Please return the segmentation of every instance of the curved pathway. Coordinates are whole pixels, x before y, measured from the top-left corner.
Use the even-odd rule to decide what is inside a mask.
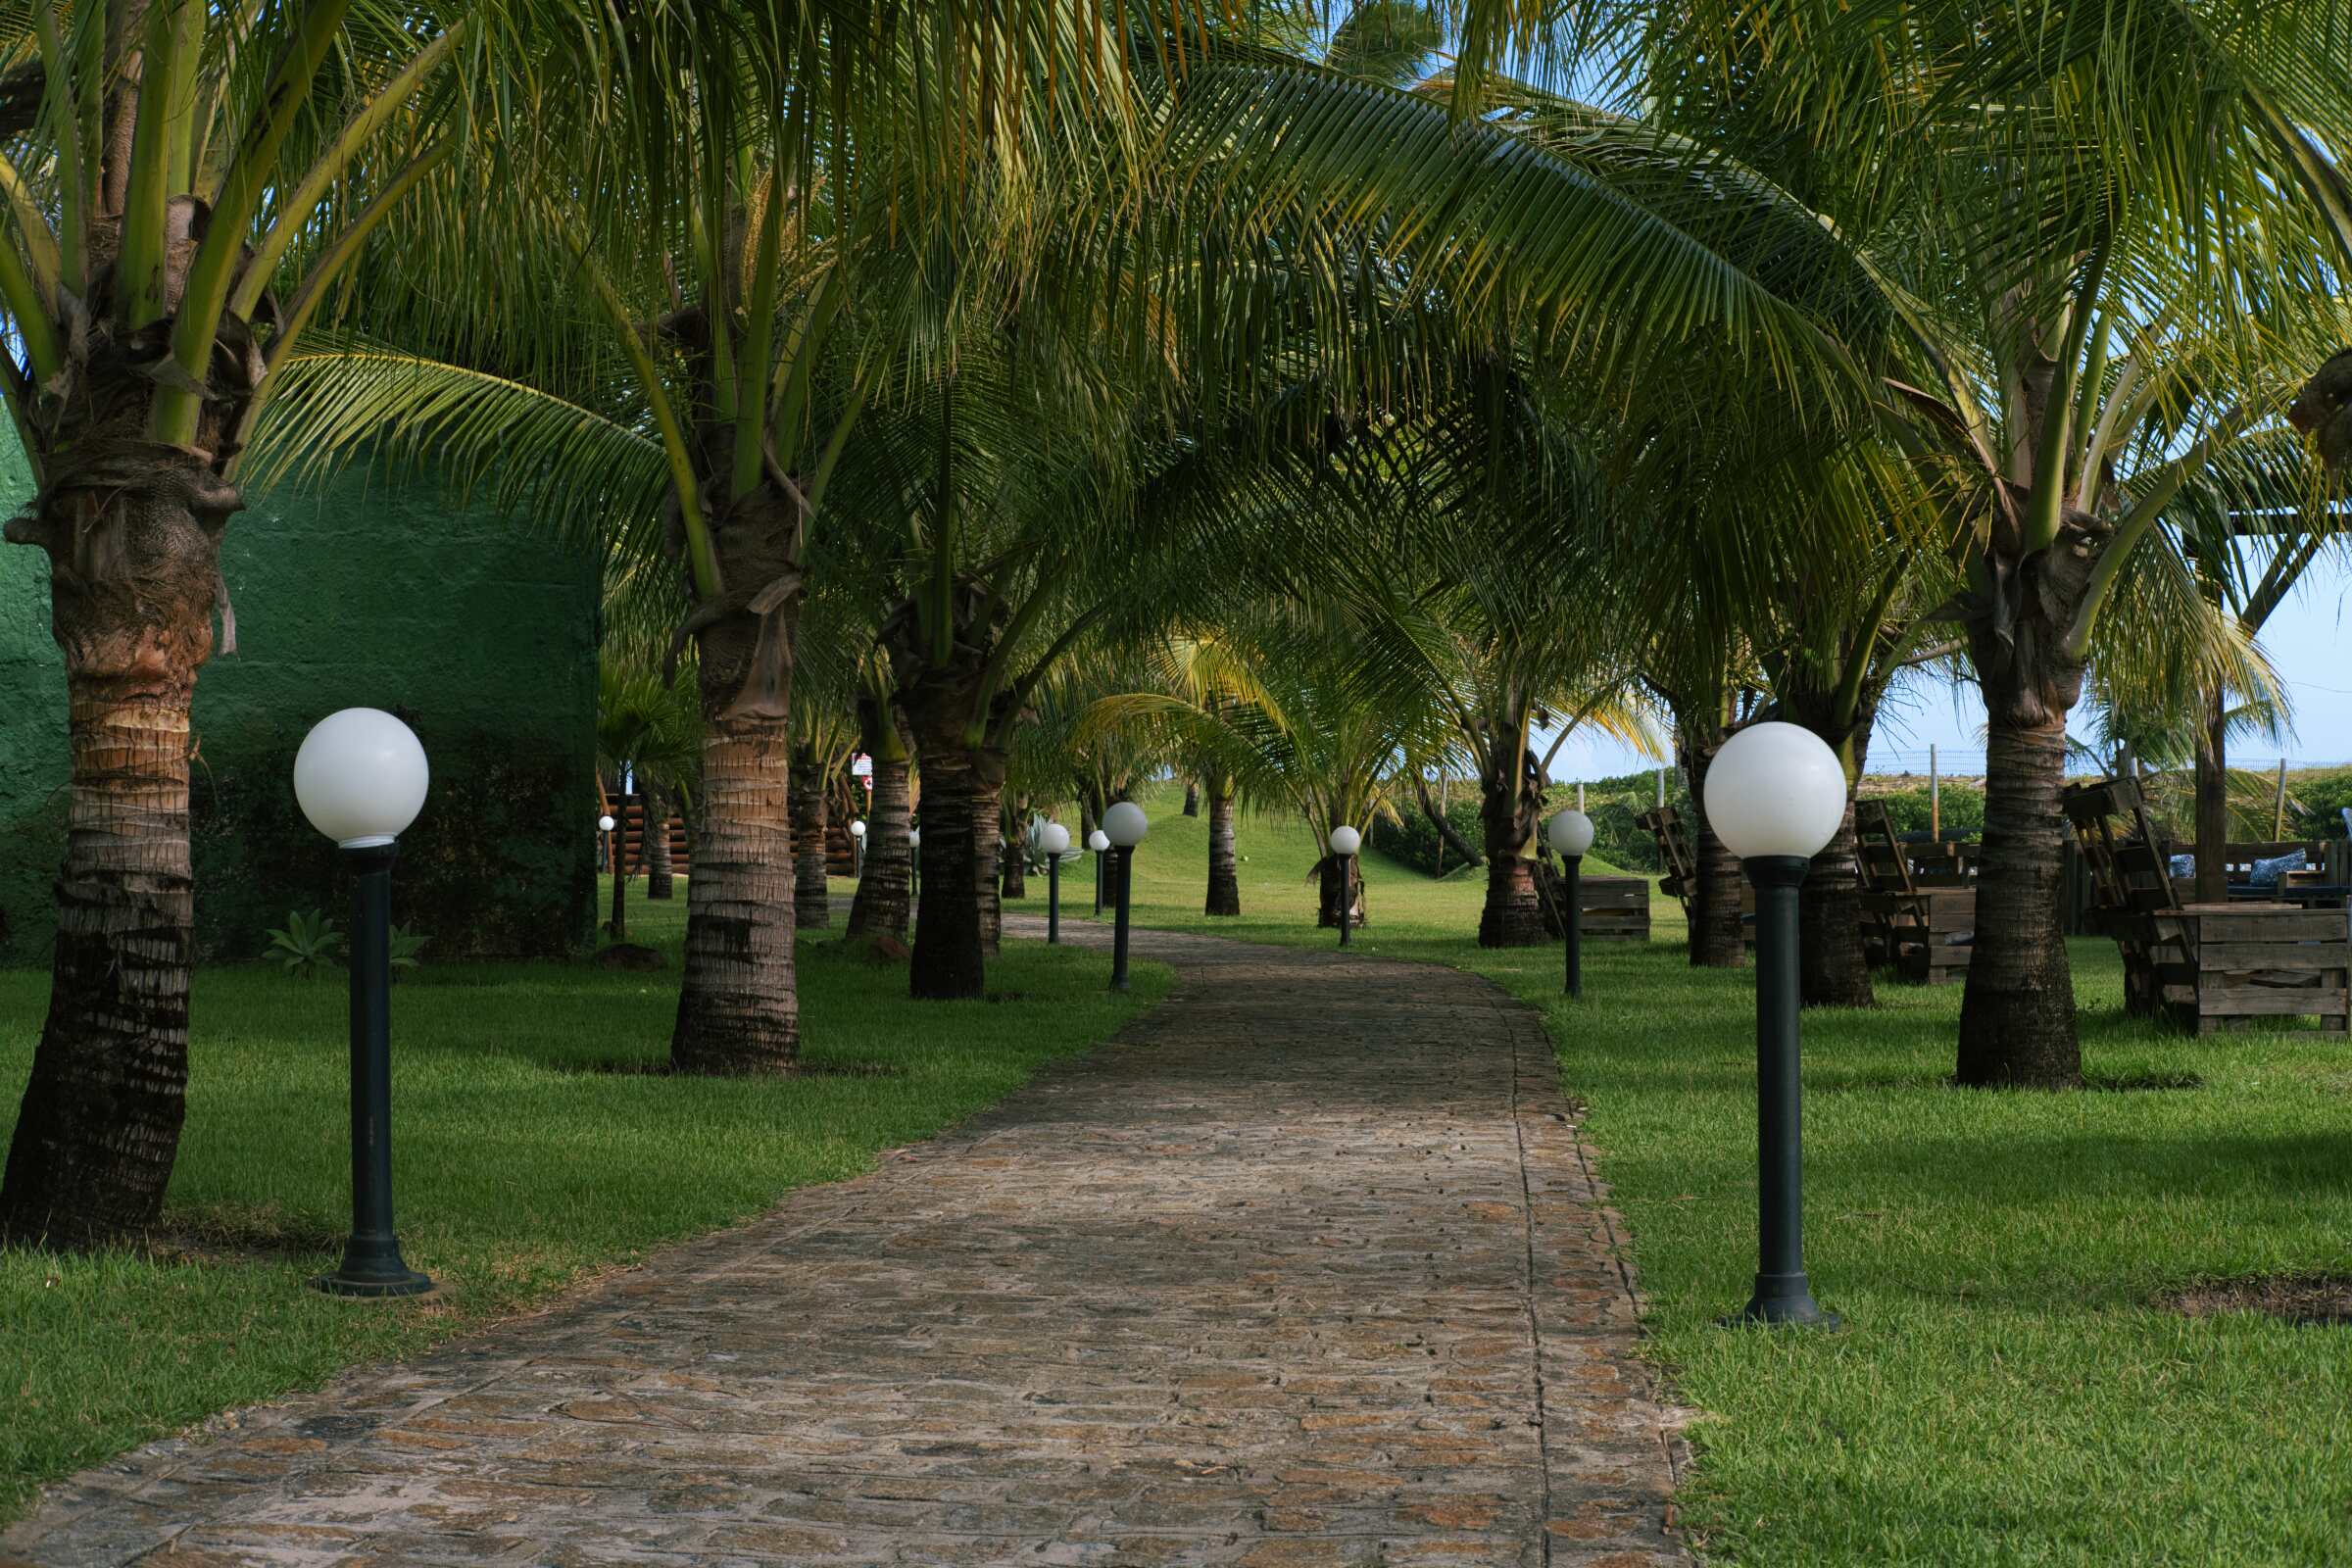
[[[1624,1568],[1683,1560],[1665,1529],[1676,1446],[1634,1347],[1633,1296],[1538,1018],[1486,982],[1447,970],[1146,931],[1136,951],[1179,968],[1176,993],[1107,1047],[1047,1073],[980,1118],[852,1182],[798,1191],[761,1221],[660,1253],[647,1267],[406,1364],[353,1371],[322,1393],[247,1412],[223,1435],[161,1443],[51,1491],[41,1511],[0,1538],[0,1561],[49,1564],[173,1563],[1585,1565]]]

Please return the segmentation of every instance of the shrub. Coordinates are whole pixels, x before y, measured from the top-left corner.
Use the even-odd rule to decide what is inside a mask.
[[[1979,836],[1984,823],[1984,802],[1982,788],[1965,783],[1945,782],[1940,786],[1941,829],[1946,838]],[[1932,817],[1929,788],[1925,784],[1883,793],[1866,791],[1864,798],[1886,804],[1897,834],[1929,833]]]
[[[2352,769],[2344,769],[2294,784],[2290,797],[2289,836],[2308,839],[2339,839],[2347,836],[2343,809],[2352,807]]]
[[[268,930],[267,956],[282,965],[289,975],[308,980],[337,964],[345,941],[334,920],[317,909],[291,911],[285,927]]]

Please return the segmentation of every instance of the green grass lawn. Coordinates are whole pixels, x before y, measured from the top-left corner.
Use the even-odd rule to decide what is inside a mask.
[[[1681,949],[1679,907],[1660,899],[1653,944],[1589,946],[1582,1004],[1562,1001],[1557,948],[1488,954],[1475,948],[1480,874],[1439,882],[1369,856],[1364,954],[1451,964],[1485,974],[1546,1010],[1568,1093],[1584,1102],[1650,1299],[1648,1350],[1672,1369],[1680,1398],[1703,1412],[1690,1433],[1699,1460],[1682,1517],[1712,1562],[1753,1564],[2270,1564],[2352,1562],[2352,1327],[2300,1327],[2238,1313],[2190,1321],[2153,1304],[2163,1292],[2204,1278],[2272,1270],[2352,1272],[2352,1042],[2308,1030],[2192,1039],[2124,1022],[2114,947],[2089,939],[2073,945],[2088,1072],[2109,1079],[2196,1074],[2197,1089],[2053,1095],[1950,1089],[1960,989],[1882,985],[1878,1010],[1807,1015],[1806,1128],[1809,1262],[1818,1296],[1847,1322],[1835,1336],[1723,1331],[1712,1320],[1744,1301],[1755,1263],[1753,982],[1744,972],[1691,971]],[[1138,922],[1314,946],[1311,840],[1291,820],[1244,819],[1241,920],[1203,919],[1206,821],[1180,817],[1173,794],[1149,801],[1154,826],[1136,862]]]
[[[314,1294],[305,1279],[332,1266],[349,1220],[346,981],[340,973],[308,983],[260,967],[206,969],[197,975],[188,1115],[167,1219],[197,1242],[174,1261],[123,1254],[70,1258],[0,1250],[0,1521],[21,1512],[35,1486],[223,1409],[312,1386],[353,1361],[410,1353],[473,1324],[530,1306],[588,1275],[634,1261],[649,1248],[746,1219],[794,1187],[858,1174],[882,1151],[927,1137],[1000,1099],[1047,1062],[1092,1046],[1166,989],[1166,969],[1139,963],[1128,997],[1106,993],[1107,955],[1015,942],[989,973],[1004,1002],[914,1004],[905,998],[905,965],[872,966],[820,939],[802,943],[801,1001],[808,1060],[878,1071],[763,1082],[687,1080],[595,1069],[617,1061],[657,1063],[667,1055],[685,903],[630,900],[631,936],[666,950],[669,969],[643,975],[550,964],[425,964],[394,992],[394,1137],[398,1221],[406,1255],[445,1287],[442,1299],[401,1304],[348,1302]],[[13,1121],[46,1001],[46,972],[0,970],[0,1111]]]

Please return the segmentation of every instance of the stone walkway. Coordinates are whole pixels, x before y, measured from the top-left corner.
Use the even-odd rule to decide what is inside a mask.
[[[1634,1300],[1539,1021],[1487,983],[1446,970],[1141,932],[1137,951],[1179,967],[1176,995],[1099,1053],[1051,1072],[956,1133],[891,1157],[860,1180],[799,1192],[759,1223],[683,1246],[553,1310],[479,1333],[414,1363],[354,1371],[323,1393],[250,1411],[225,1435],[159,1444],[51,1491],[40,1512],[0,1538],[0,1561],[45,1564],[197,1563],[1570,1565],[1626,1568],[1684,1560],[1665,1528],[1677,1449],[1633,1346]]]

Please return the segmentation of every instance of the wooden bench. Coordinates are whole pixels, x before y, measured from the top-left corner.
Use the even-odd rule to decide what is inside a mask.
[[[2118,942],[2125,960],[2127,1010],[2161,1017],[2202,1034],[2232,1023],[2294,1016],[2318,1016],[2327,1028],[2343,1030],[2352,1014],[2346,984],[2352,977],[2352,929],[2343,910],[2309,911],[2285,903],[2184,904],[2170,873],[2168,846],[2156,835],[2135,782],[2126,778],[2068,786],[2061,803],[2088,864],[2106,927]]]
[[[1964,975],[1972,957],[1976,916],[1976,890],[1967,885],[1925,885],[1911,853],[1916,847],[1904,844],[1895,832],[1887,808],[1881,802],[1863,801],[1856,808],[1857,871],[1860,879],[1865,955],[1872,962],[1892,966],[1903,979],[1922,984],[1944,984]],[[1948,858],[1953,867],[1961,863],[1957,856]]]
[[[1648,942],[1650,935],[1650,887],[1646,879],[1624,877],[1583,877],[1579,878],[1582,935],[1587,939]]]

